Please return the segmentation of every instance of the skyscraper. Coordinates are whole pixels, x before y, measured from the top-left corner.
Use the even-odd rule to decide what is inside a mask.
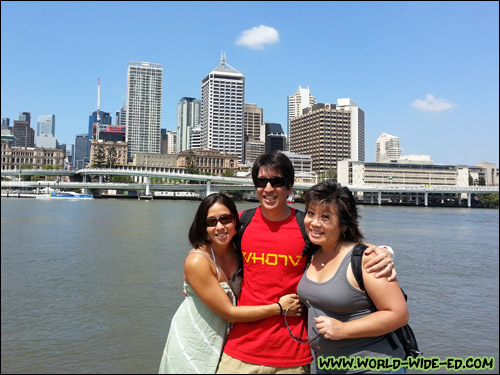
[[[54,113],[49,115],[40,115],[38,116],[37,127],[37,131],[36,135],[39,136],[47,134],[51,135],[55,137],[55,117]]]
[[[19,112],[19,120],[14,120],[13,134],[16,139],[16,147],[34,147],[35,145],[34,141],[35,133],[34,129],[31,128],[30,124],[31,118],[31,114],[28,112]]]
[[[243,152],[244,132],[244,99],[245,77],[238,71],[226,63],[226,58],[224,54],[221,57],[221,63],[202,80],[201,126],[202,134],[201,140],[203,148],[208,148],[223,152],[230,153],[238,155],[241,164],[244,158]]]
[[[178,103],[177,118],[177,141],[176,152],[179,153],[183,151],[191,149],[191,131],[196,128],[199,128],[200,124],[200,117],[201,101],[194,98],[186,97],[182,97]]]
[[[315,173],[324,173],[337,168],[337,161],[351,159],[351,112],[344,109],[337,109],[335,104],[319,103],[303,110],[303,114],[292,119],[290,125],[290,151],[294,153],[305,155],[311,155],[312,159],[312,168]]]
[[[400,146],[400,138],[386,133],[382,133],[378,138],[376,142],[376,161],[378,162],[391,160],[396,160],[402,157],[402,149],[398,146]]]
[[[267,153],[275,151],[285,151],[286,145],[286,141],[284,133],[281,124],[275,123],[265,122],[265,152]]]
[[[293,96],[288,96],[287,121],[287,139],[288,145],[290,142],[290,123],[292,119],[298,116],[302,115],[302,111],[306,108],[310,107],[316,103],[315,98],[311,95],[309,87],[303,88],[299,85],[299,87]]]
[[[132,159],[134,154],[139,152],[144,153],[160,153],[161,132],[162,92],[162,82],[163,70],[160,64],[155,64],[147,62],[131,62],[128,68],[127,79],[126,131],[126,139],[128,143],[128,159]]]
[[[337,99],[337,109],[343,109],[351,113],[351,137],[350,142],[351,146],[351,155],[350,159],[353,161],[365,161],[365,120],[364,111],[358,107],[357,103],[353,100],[349,98],[345,98],[341,99]]]

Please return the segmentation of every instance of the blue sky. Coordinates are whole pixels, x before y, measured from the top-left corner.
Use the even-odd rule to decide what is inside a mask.
[[[88,117],[97,107],[97,78],[101,80],[101,110],[111,113],[115,123],[115,113],[122,105],[126,91],[127,69],[130,61],[144,61],[161,64],[164,69],[162,127],[176,131],[176,112],[179,99],[186,96],[201,98],[201,80],[219,64],[221,52],[226,52],[227,63],[246,76],[245,101],[264,108],[264,121],[281,123],[286,131],[287,96],[293,95],[299,86],[309,87],[318,102],[335,103],[338,98],[353,98],[366,113],[366,161],[375,160],[375,140],[384,132],[400,137],[403,154],[427,154],[437,164],[475,164],[483,160],[498,164],[499,144],[499,2],[493,2],[195,2],[27,2],[1,1],[1,117],[18,118],[18,112],[31,112],[33,129],[40,114],[56,114],[56,136],[61,143],[74,143],[75,135],[87,132]]]

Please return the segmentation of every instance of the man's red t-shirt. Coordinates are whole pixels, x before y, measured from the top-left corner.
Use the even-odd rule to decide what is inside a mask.
[[[260,207],[258,207],[251,221],[248,225],[244,233],[241,244],[243,256],[243,278],[242,291],[237,305],[263,305],[277,302],[281,296],[291,293],[296,293],[298,283],[305,269],[306,263],[306,258],[301,256],[304,245],[304,241],[295,217],[295,209],[291,209],[291,214],[287,219],[278,222],[268,221],[262,216]],[[309,343],[299,343],[292,339],[285,324],[284,317],[279,315],[248,323],[235,323],[230,332],[224,351],[227,355],[245,362],[261,365],[277,367],[290,367],[306,365],[312,361],[311,351]],[[294,335],[298,337],[306,337],[307,333],[304,317],[287,317],[287,321]]]

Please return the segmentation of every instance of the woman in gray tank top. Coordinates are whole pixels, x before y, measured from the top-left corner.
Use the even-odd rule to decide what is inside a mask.
[[[326,181],[313,186],[304,196],[306,205],[305,228],[312,243],[319,246],[298,285],[297,293],[302,302],[308,307],[308,339],[293,338],[297,341],[310,342],[316,363],[318,373],[336,373],[391,372],[391,358],[405,358],[402,347],[393,348],[385,336],[407,323],[409,317],[406,302],[397,281],[391,283],[385,278],[378,279],[363,268],[363,278],[366,292],[360,290],[350,267],[351,253],[354,246],[362,241],[363,237],[358,227],[358,216],[355,201],[349,189],[331,181]],[[362,265],[366,264],[374,255],[363,255]],[[394,373],[405,373],[405,368],[400,368]]]

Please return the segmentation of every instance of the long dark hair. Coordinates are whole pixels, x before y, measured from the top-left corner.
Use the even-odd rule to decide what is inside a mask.
[[[190,228],[189,231],[189,241],[195,249],[209,244],[210,242],[206,227],[206,220],[209,209],[216,203],[220,203],[229,209],[235,220],[235,228],[237,233],[240,227],[239,215],[234,201],[226,195],[218,193],[214,193],[204,198],[197,210]],[[237,250],[237,234],[231,239],[234,246]]]
[[[364,237],[359,228],[359,215],[357,211],[355,200],[350,190],[346,187],[332,180],[328,180],[319,183],[310,188],[303,196],[306,207],[306,213],[310,206],[318,205],[326,205],[324,206],[334,205],[337,211],[337,215],[339,219],[339,226],[346,228],[343,232],[343,239],[360,244]]]

